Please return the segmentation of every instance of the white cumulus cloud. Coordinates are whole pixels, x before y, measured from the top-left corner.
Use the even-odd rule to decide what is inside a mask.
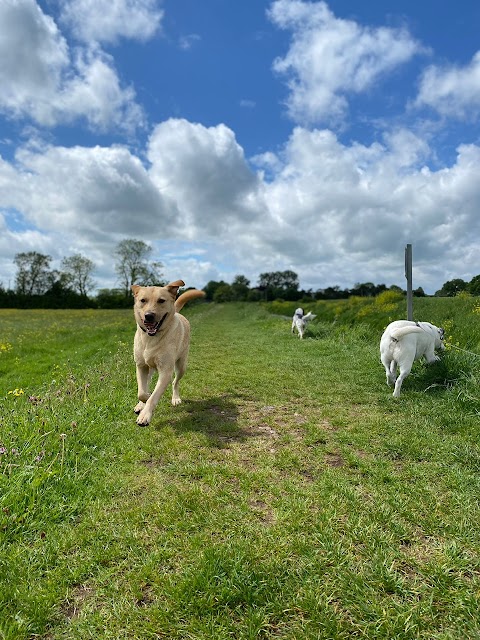
[[[132,88],[122,87],[111,57],[97,49],[71,51],[66,40],[51,17],[45,14],[34,0],[4,0],[0,5],[0,112],[15,118],[31,120],[38,125],[50,127],[84,118],[91,128],[105,130],[112,128],[131,131],[144,123],[143,111],[135,101],[135,94]]]
[[[168,226],[175,217],[176,205],[156,189],[139,159],[122,146],[85,148],[81,147],[64,148],[51,146],[40,150],[23,149],[17,153],[17,172],[12,175],[12,168],[6,165],[3,172],[4,193],[0,200],[0,205],[14,207],[23,211],[30,223],[43,230],[74,231],[78,234],[90,237],[93,242],[109,237],[113,240],[129,234],[147,234],[152,227]],[[22,189],[16,189],[19,178],[22,182]]]
[[[292,31],[291,45],[285,56],[277,58],[273,70],[285,77],[290,91],[287,101],[288,113],[294,121],[301,123],[338,122],[344,118],[348,110],[348,95],[363,93],[389,72],[408,61],[423,50],[405,29],[395,29],[384,27],[375,28],[362,26],[351,20],[336,18],[325,2],[306,2],[302,0],[275,0],[270,7],[268,14],[273,23],[282,29]]]
[[[232,131],[224,125],[208,127],[181,119],[171,119],[158,125],[151,135],[148,147],[148,158],[151,163],[150,176],[161,191],[174,197],[182,214],[182,221],[185,226],[186,233],[191,233],[194,225],[201,226],[202,233],[215,235],[233,227],[236,223],[248,224],[261,210],[261,199],[259,193],[259,183],[246,162],[242,148],[238,144]]]
[[[62,22],[69,26],[78,39],[86,42],[115,43],[120,37],[145,41],[153,37],[160,28],[163,15],[157,0],[61,0]]]
[[[415,102],[416,106],[427,106],[437,111],[440,115],[459,119],[477,119],[480,107],[480,50],[473,57],[470,63],[464,66],[452,65],[445,67],[434,65],[429,66],[422,75],[420,82],[419,92]]]

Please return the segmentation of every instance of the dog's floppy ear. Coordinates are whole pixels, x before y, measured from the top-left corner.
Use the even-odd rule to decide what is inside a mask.
[[[443,327],[442,329],[441,326],[438,330],[440,335],[440,340],[444,340],[445,331]]]
[[[176,297],[179,288],[186,285],[185,284],[182,280],[178,280],[168,284],[165,288],[167,288],[174,298],[175,297]]]
[[[136,297],[140,288],[141,288],[140,285],[131,285],[131,290],[133,291],[133,295]]]

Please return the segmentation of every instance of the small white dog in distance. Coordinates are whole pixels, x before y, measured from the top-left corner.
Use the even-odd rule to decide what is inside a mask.
[[[435,350],[441,350],[445,349],[444,338],[444,329],[427,322],[417,322],[405,320],[399,320],[389,324],[382,335],[380,343],[380,356],[386,372],[387,384],[394,385],[393,397],[399,397],[403,380],[409,375],[414,361],[424,356],[428,364],[441,359],[435,354]],[[397,379],[397,366],[400,373]]]
[[[304,310],[301,308],[297,308],[294,314],[292,321],[292,325],[291,330],[293,334],[296,328],[299,335],[300,339],[303,339],[305,333],[307,328],[308,322],[312,320],[316,317],[316,314],[312,314],[311,311],[304,315]]]

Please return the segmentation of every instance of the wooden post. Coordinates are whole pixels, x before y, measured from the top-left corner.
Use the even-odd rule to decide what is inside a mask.
[[[412,276],[412,245],[407,243],[405,250],[405,276],[407,280],[407,320],[413,320],[413,299]]]

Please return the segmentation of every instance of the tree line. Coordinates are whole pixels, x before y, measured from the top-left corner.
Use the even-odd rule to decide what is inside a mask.
[[[118,243],[114,251],[115,271],[119,287],[112,289],[100,289],[95,296],[91,292],[96,286],[93,276],[95,265],[93,261],[79,253],[62,259],[60,269],[50,269],[52,257],[35,251],[17,253],[14,258],[14,263],[17,269],[14,288],[7,288],[0,282],[0,307],[78,308],[91,307],[108,308],[129,306],[131,302],[130,289],[131,285],[140,282],[146,285],[164,284],[161,270],[163,266],[160,262],[150,259],[152,248],[141,240],[127,239]]]
[[[375,296],[389,288],[384,284],[376,285],[370,282],[356,284],[352,289],[342,289],[338,286],[332,286],[322,289],[315,290],[311,289],[301,289],[297,274],[292,270],[269,272],[260,274],[257,286],[250,287],[250,282],[245,276],[239,275],[235,277],[233,282],[229,284],[224,281],[210,281],[204,288],[208,299],[217,302],[244,301],[271,301],[279,299],[290,301],[302,301],[323,300],[347,298],[351,296]],[[420,287],[414,295],[425,295]],[[402,292],[402,288],[392,285],[391,289]]]
[[[111,289],[101,289],[95,294],[91,294],[96,286],[93,276],[95,269],[93,261],[79,254],[63,258],[59,269],[50,269],[51,256],[32,251],[15,254],[14,262],[17,269],[14,288],[7,288],[0,282],[0,307],[23,308],[33,307],[42,308],[121,308],[131,306],[131,285],[137,283],[148,285],[166,285],[162,271],[163,266],[160,261],[151,259],[152,247],[141,240],[127,239],[118,243],[113,253],[118,287]],[[224,281],[209,281],[204,288],[207,300],[217,302],[244,301],[270,301],[278,299],[293,301],[332,300],[354,296],[371,297],[389,289],[407,293],[396,285],[388,287],[384,284],[360,283],[349,289],[342,289],[338,286],[331,286],[313,291],[301,289],[298,276],[293,270],[261,273],[255,286],[243,275],[237,275],[231,284]],[[461,292],[467,292],[473,295],[480,295],[480,274],[469,282],[459,279],[447,281],[434,295],[439,296],[454,296]],[[425,296],[424,290],[420,287],[412,292],[417,296]]]

